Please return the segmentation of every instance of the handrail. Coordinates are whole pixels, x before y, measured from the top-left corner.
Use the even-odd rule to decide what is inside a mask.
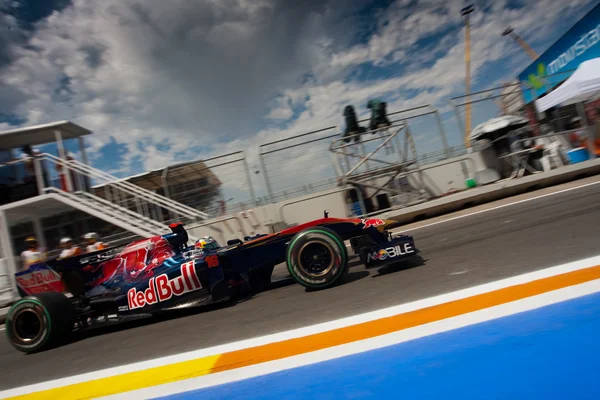
[[[146,189],[111,175],[103,171],[94,168],[74,160],[66,161],[46,153],[43,154],[54,161],[75,169],[77,168],[90,176],[96,175],[96,177],[100,177],[108,181],[107,185],[124,186],[137,193],[153,199],[159,204],[169,204],[163,208],[178,208],[201,218],[207,218],[207,214],[193,208],[166,198]],[[180,213],[185,214],[181,210]]]
[[[220,223],[224,223],[227,228],[228,226],[227,221],[232,220],[237,220],[241,232],[245,235],[245,231],[243,227],[243,223],[238,215],[234,214],[229,216],[220,217],[215,219],[200,223],[188,226],[186,230],[191,230]]]
[[[82,201],[82,199],[73,193],[63,191],[54,187],[48,188],[48,192],[53,192],[58,195],[63,197],[65,201],[72,203],[71,205],[76,208],[73,204],[85,205],[88,209],[93,210],[103,215],[103,217],[98,217],[106,220],[106,221],[120,227],[119,222],[127,225],[124,228],[140,236],[149,235],[155,235],[154,229],[147,226],[135,219],[123,218],[123,216],[118,213],[107,215],[106,213],[106,209],[102,209],[103,207],[91,202],[87,203]],[[88,211],[92,216],[94,214]]]
[[[122,207],[117,204],[108,201],[98,196],[85,192],[76,192],[73,194],[79,194],[89,198],[93,201],[100,203],[106,204],[106,206],[117,209],[121,212],[127,214],[133,218],[140,219],[151,225],[157,229],[167,229],[167,226],[162,224],[159,222],[134,212],[124,207]],[[51,188],[57,190],[59,189]]]
[[[45,152],[42,156],[54,162],[75,170],[78,172],[85,174],[89,177],[101,178],[110,181],[105,185],[111,185],[119,187],[126,192],[128,191],[121,187],[127,187],[130,191],[129,194],[136,191],[138,195],[153,199],[157,203],[167,209],[171,208],[183,210],[194,215],[202,218],[206,218],[207,214],[183,204],[173,201],[141,187],[113,176],[109,174],[74,160],[66,161],[62,159],[46,153]],[[182,215],[186,212],[179,211]]]
[[[64,167],[68,168],[92,178],[99,178],[110,181],[106,184],[114,186],[133,196],[141,197],[150,202],[153,202],[170,211],[190,217],[190,216],[205,219],[209,216],[205,213],[161,196],[141,187],[122,180],[104,172],[74,160],[66,161],[60,158],[54,156],[44,152],[40,157],[45,158],[52,162],[59,164]]]

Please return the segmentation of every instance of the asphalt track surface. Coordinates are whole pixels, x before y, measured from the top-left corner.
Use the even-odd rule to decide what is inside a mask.
[[[175,318],[133,323],[123,326],[103,329],[62,347],[34,355],[25,355],[14,350],[5,339],[0,339],[0,389],[6,389],[92,371],[250,338],[319,323],[446,293],[575,260],[598,255],[600,246],[600,183],[585,187],[457,219],[430,225],[449,216],[407,227],[415,238],[416,245],[422,252],[423,261],[367,270],[355,260],[351,260],[351,269],[344,284],[326,291],[308,292],[301,286],[285,281],[247,301],[232,306],[210,307],[180,314]],[[519,197],[526,198],[599,180],[589,178]],[[489,208],[517,200],[513,197],[480,208]],[[478,209],[461,212],[472,213]]]

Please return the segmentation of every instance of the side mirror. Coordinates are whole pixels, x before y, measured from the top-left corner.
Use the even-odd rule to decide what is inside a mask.
[[[227,241],[227,245],[231,246],[234,245],[243,244],[242,240],[238,239],[231,239]]]

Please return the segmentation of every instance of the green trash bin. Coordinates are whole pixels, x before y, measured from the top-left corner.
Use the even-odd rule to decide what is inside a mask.
[[[476,180],[472,178],[465,180],[466,186],[468,189],[473,188],[477,186]]]

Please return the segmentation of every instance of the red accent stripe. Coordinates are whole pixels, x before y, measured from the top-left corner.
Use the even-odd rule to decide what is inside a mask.
[[[257,243],[263,241],[267,240],[276,236],[282,236],[293,235],[307,228],[322,225],[327,225],[335,223],[350,223],[357,224],[361,223],[361,219],[352,219],[330,218],[320,218],[322,219],[315,220],[293,227],[285,229],[277,233],[272,234],[250,241],[243,243],[244,246]]]
[[[316,226],[321,225],[326,225],[334,223],[360,223],[360,219],[352,219],[330,218],[323,218],[315,220],[291,228],[285,229],[279,232],[279,234],[284,235],[289,235],[297,233],[307,228]]]

